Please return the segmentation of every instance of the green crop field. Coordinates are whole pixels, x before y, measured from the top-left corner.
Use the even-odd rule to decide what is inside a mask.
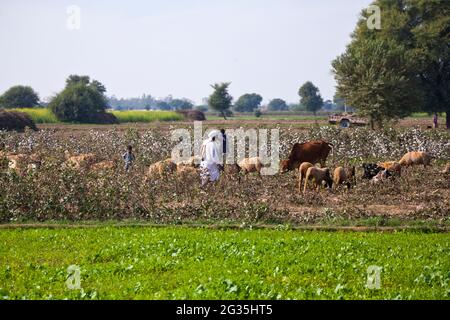
[[[395,233],[323,232],[279,230],[219,230],[178,227],[124,227],[103,226],[87,228],[47,229],[0,229],[0,299],[138,299],[361,299],[448,299],[450,295],[450,236],[446,233],[422,233],[400,232]],[[370,266],[381,267],[379,289],[367,287],[367,271]],[[73,275],[68,276],[67,269],[71,264],[80,268],[80,288],[69,290],[66,283],[77,284]]]
[[[164,121],[172,121],[183,120],[184,118],[182,115],[173,111],[150,111],[133,110],[129,111],[111,111],[118,119],[121,123],[128,122],[143,122]]]
[[[39,124],[44,123],[59,123],[58,119],[56,117],[51,111],[50,109],[46,108],[20,108],[16,109],[13,109],[14,111],[23,112],[29,115],[35,123]]]
[[[174,121],[183,120],[184,118],[182,115],[173,111],[153,111],[133,110],[128,111],[111,111],[118,119],[120,123],[134,122],[142,122],[165,121]],[[41,124],[45,123],[49,124],[56,123],[60,123],[54,114],[47,108],[21,108],[12,110],[22,112],[29,114],[35,123]]]

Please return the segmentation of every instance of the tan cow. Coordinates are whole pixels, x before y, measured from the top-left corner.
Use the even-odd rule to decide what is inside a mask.
[[[326,168],[311,167],[307,169],[303,193],[307,192],[306,191],[307,185],[309,180],[314,180],[314,185],[317,191],[319,191],[323,181],[325,181],[328,187],[331,188],[332,186],[333,181],[330,175],[330,169]]]
[[[301,188],[303,184],[303,181],[306,176],[307,171],[309,168],[314,166],[312,163],[308,162],[303,162],[299,167],[298,174],[298,178],[299,182],[298,186],[299,192],[301,192]]]
[[[400,165],[408,167],[411,166],[418,165],[422,165],[425,167],[429,165],[431,161],[432,157],[431,155],[425,152],[420,152],[412,151],[414,152],[409,152],[404,155],[399,161]]]
[[[339,167],[335,168],[333,175],[333,188],[336,189],[339,185],[344,184],[346,184],[347,188],[350,189],[352,185],[356,185],[356,171],[354,166],[350,166],[352,167]]]

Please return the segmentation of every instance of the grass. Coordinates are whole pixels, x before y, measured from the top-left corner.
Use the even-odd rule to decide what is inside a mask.
[[[119,121],[123,123],[128,122],[143,122],[164,121],[176,121],[185,119],[181,114],[171,111],[151,111],[133,110],[128,111],[111,111],[117,117]]]
[[[0,231],[0,298],[7,299],[189,299],[448,299],[450,292],[449,282],[450,278],[450,236],[446,233],[432,233],[428,234],[407,232],[381,233],[306,232],[281,230],[215,230],[179,227],[106,227],[79,229],[6,229]],[[68,277],[67,267],[76,264],[81,270],[81,290],[69,290],[65,283]],[[367,268],[373,265],[381,267],[381,287],[377,290],[367,288]]]
[[[55,123],[59,123],[59,122],[55,115],[47,108],[19,108],[17,109],[12,109],[15,111],[23,112],[29,115],[35,123],[39,124],[44,123],[48,123],[50,124]]]

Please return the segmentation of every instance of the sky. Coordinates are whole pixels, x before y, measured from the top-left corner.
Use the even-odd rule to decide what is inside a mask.
[[[305,81],[312,81],[319,89],[324,99],[333,99],[335,84],[330,62],[344,51],[361,12],[373,0],[172,0],[168,1],[140,0],[70,0],[0,0],[0,94],[13,85],[30,85],[45,99],[62,90],[69,74],[87,75],[105,84],[108,95],[119,97],[137,97],[145,93],[157,98],[168,96],[187,98],[198,104],[212,92],[211,84],[218,82],[231,82],[230,93],[236,99],[244,93],[257,93],[263,96],[265,103],[277,97],[293,103],[298,102],[298,89]]]

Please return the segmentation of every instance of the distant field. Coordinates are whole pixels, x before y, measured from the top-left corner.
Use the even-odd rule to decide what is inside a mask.
[[[143,122],[164,121],[177,121],[182,120],[185,118],[178,113],[173,111],[155,111],[132,110],[128,111],[111,111],[119,120],[119,121],[123,123],[128,122]]]
[[[238,113],[231,117],[226,121],[222,117],[215,114],[206,114],[207,121],[220,122],[226,123],[236,121],[250,121],[254,123],[261,121],[305,121],[305,125],[314,124],[316,121],[321,124],[326,124],[328,116],[323,114],[315,116],[306,114],[283,113],[279,112],[275,113],[264,114],[260,117],[256,117],[251,113]],[[126,111],[110,111],[118,118],[121,123],[143,123],[175,121],[180,121],[184,120],[183,116],[173,111],[159,111],[131,110]],[[21,108],[12,110],[28,113],[36,124],[55,124],[60,123],[48,108]],[[426,113],[414,113],[409,117],[401,121],[404,123],[410,121],[427,121],[432,125],[432,116]],[[440,122],[445,121],[445,114],[440,114]]]
[[[327,116],[315,116],[317,117],[310,115],[294,115],[290,114],[282,115],[279,114],[275,115],[262,115],[261,117],[257,117],[253,115],[237,115],[232,117],[228,117],[228,119],[233,120],[307,120],[311,121],[318,120],[316,121],[328,119],[327,118]],[[209,120],[223,120],[224,118],[220,116],[214,115],[206,115],[208,121]]]
[[[174,227],[101,227],[84,229],[22,229],[0,230],[0,299],[246,299],[449,299],[450,241],[449,234],[395,233],[326,232],[274,230],[216,230]],[[66,285],[67,269],[70,265],[80,266],[80,290],[69,290]],[[381,267],[379,289],[367,288],[367,269],[371,266]]]
[[[19,109],[12,109],[15,111],[23,112],[27,114],[32,118],[35,123],[40,124],[48,123],[50,124],[55,123],[59,123],[59,122],[55,115],[47,108],[21,108]]]
[[[146,111],[135,110],[131,111],[111,111],[118,119],[121,123],[136,122],[143,122],[166,121],[175,121],[184,120],[183,116],[175,112],[171,111]],[[26,113],[32,118],[35,123],[40,124],[49,124],[60,123],[53,113],[49,109],[45,108],[22,108],[18,109],[13,109],[13,110]]]

